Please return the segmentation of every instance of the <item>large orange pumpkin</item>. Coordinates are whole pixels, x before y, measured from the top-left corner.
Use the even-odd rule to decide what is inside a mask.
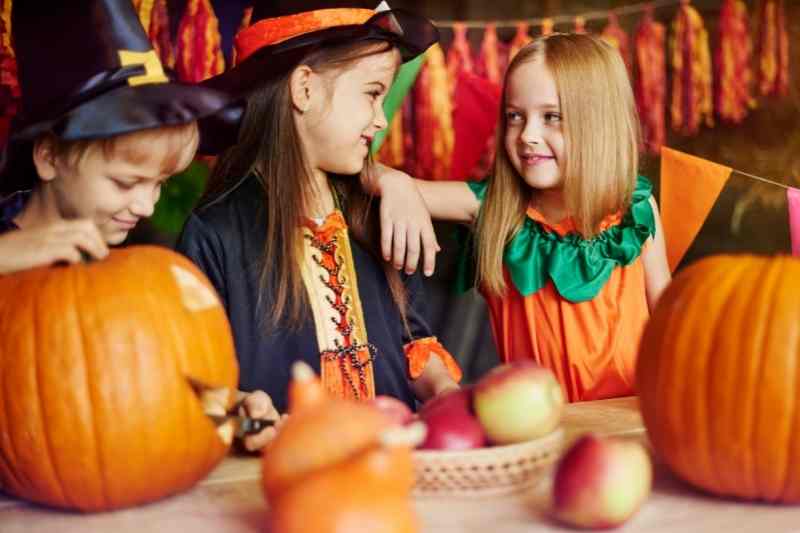
[[[227,450],[186,379],[192,378],[213,386],[236,388],[238,373],[230,327],[220,302],[206,278],[190,261],[166,249],[149,246],[115,250],[103,261],[77,265],[45,267],[0,278],[0,488],[11,495],[52,506],[90,511],[106,510],[148,502],[188,488],[204,477],[223,458]]]
[[[696,486],[719,495],[775,502],[800,502],[800,328],[800,260],[787,257],[715,256],[696,263],[677,275],[655,309],[643,336],[637,368],[637,386],[643,418],[651,441],[658,455],[681,477]]]
[[[263,467],[263,485],[270,504],[270,531],[274,533],[358,533],[366,531],[373,533],[416,533],[418,526],[416,517],[411,507],[410,494],[414,481],[414,471],[410,446],[386,444],[381,438],[389,428],[389,421],[375,407],[349,400],[323,396],[323,387],[309,369],[300,373],[301,384],[296,377],[290,387],[290,417],[264,452]]]

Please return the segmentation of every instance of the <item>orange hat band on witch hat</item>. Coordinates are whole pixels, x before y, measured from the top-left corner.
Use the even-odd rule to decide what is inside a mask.
[[[261,20],[242,30],[235,36],[235,43],[237,63],[241,63],[258,50],[266,46],[274,45],[298,36],[338,26],[355,25],[363,24],[376,14],[374,10],[350,8],[339,8],[335,9],[325,9]]]

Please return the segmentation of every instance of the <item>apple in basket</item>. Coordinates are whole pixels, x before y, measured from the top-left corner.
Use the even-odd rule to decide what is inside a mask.
[[[427,436],[420,448],[425,449],[450,450],[451,451],[478,448],[486,445],[486,435],[480,423],[472,412],[472,389],[467,387],[442,394],[425,404],[420,411],[419,417],[427,425]]]
[[[523,361],[498,366],[485,375],[476,385],[474,393],[474,408],[478,418],[491,442],[500,445],[517,443],[545,436],[555,430],[560,422],[564,405],[564,396],[560,386],[552,371],[533,362]]]
[[[383,413],[393,425],[405,425],[411,422],[415,419],[414,413],[405,403],[398,399],[387,395],[379,395],[369,401],[368,403]]]
[[[559,520],[570,525],[584,528],[603,529],[621,525],[636,512],[649,495],[652,482],[652,466],[649,455],[640,443],[631,439],[597,436],[590,434],[582,437],[571,446],[561,459],[557,467],[553,487],[553,515]]]

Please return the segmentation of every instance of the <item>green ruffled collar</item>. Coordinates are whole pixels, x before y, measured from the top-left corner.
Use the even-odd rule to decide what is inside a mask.
[[[558,293],[565,299],[572,302],[581,302],[593,299],[603,287],[616,267],[630,265],[640,256],[642,247],[649,237],[655,235],[655,219],[649,200],[652,193],[652,184],[645,178],[639,175],[636,188],[633,194],[631,207],[618,224],[608,228],[594,238],[587,240],[574,233],[561,236],[554,232],[545,230],[539,222],[527,216],[521,228],[506,247],[504,254],[504,262],[514,286],[525,297],[543,288],[548,279],[552,281]],[[473,248],[467,242],[463,249],[456,281],[457,289],[464,291],[474,286],[475,272]],[[480,200],[485,192],[486,184],[469,184]]]

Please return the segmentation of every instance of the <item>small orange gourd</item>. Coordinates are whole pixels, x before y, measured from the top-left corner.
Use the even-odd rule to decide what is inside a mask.
[[[237,388],[238,369],[229,322],[211,284],[189,260],[164,248],[137,246],[113,250],[106,259],[88,264],[45,267],[0,277],[0,489],[14,496],[51,506],[88,511],[104,511],[148,502],[190,488],[222,460],[228,450],[188,382],[189,377],[216,387]]]
[[[681,477],[699,488],[721,495],[774,502],[800,502],[800,318],[800,260],[788,257],[714,256],[695,263],[677,275],[660,300],[646,328],[641,344],[637,366],[637,386],[643,418],[656,453]]]
[[[290,389],[290,417],[263,453],[263,486],[270,505],[270,530],[274,533],[343,533],[368,531],[378,533],[414,533],[418,531],[418,524],[411,506],[410,493],[414,480],[411,448],[415,443],[386,443],[386,438],[393,430],[384,416],[374,407],[354,401],[328,397],[318,379],[308,367],[298,362],[293,370],[294,377]]]

